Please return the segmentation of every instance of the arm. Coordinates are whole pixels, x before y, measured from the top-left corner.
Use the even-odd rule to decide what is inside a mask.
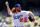
[[[30,11],[29,14],[32,16],[30,17],[34,17],[34,14]]]
[[[34,14],[31,12],[29,12],[29,19],[31,22],[35,22]]]
[[[11,15],[11,13],[12,13],[10,9],[7,1],[5,3],[7,7],[8,14]]]

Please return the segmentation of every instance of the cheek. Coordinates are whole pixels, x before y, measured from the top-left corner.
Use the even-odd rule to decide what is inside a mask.
[[[18,10],[20,9],[15,9]]]
[[[15,9],[19,9],[21,8],[17,8]]]

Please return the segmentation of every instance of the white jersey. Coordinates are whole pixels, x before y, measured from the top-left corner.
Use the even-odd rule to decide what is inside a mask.
[[[20,21],[20,18],[23,18],[23,21],[24,21],[24,17],[28,17],[28,15],[30,11],[20,11],[22,12],[15,13],[11,13],[13,17],[14,22],[14,26],[24,26],[24,22],[23,22]]]
[[[29,13],[34,16],[34,14],[30,11],[20,11],[26,14],[28,17],[29,15]]]
[[[20,16],[24,16],[27,15],[28,17],[28,15],[30,12],[31,11],[20,11],[22,12],[15,13],[11,13],[12,17],[15,19],[16,18],[20,18]],[[33,12],[31,12],[31,13],[32,13]]]
[[[17,13],[12,13],[12,17],[15,19],[18,19],[22,17],[23,15],[23,13],[19,12]]]
[[[24,26],[23,17],[24,19],[23,14],[22,12],[17,12],[19,13],[12,13],[12,15],[14,22],[14,26]],[[20,20],[22,17],[22,21]]]
[[[22,12],[15,13],[11,13],[13,18],[15,18],[13,19],[19,18],[24,15],[28,15],[29,13],[29,11],[20,11]]]
[[[28,15],[30,11],[20,11]]]

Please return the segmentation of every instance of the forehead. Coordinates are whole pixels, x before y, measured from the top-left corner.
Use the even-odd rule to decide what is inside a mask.
[[[17,8],[21,8],[19,7],[14,7]]]

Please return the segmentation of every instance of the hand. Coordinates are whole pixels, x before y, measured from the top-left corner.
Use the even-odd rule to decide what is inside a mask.
[[[5,3],[7,7],[9,3],[8,2],[7,0]]]

